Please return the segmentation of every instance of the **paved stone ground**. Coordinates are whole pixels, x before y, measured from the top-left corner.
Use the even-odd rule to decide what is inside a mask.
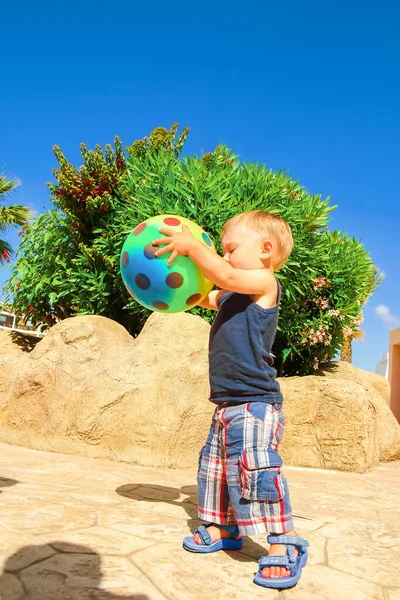
[[[181,539],[197,526],[195,469],[176,470],[152,469],[115,462],[42,452],[0,444],[0,600],[192,600],[247,599],[284,600],[400,600],[400,462],[381,465],[368,474],[364,475],[310,469],[286,468],[298,533],[310,541],[310,558],[299,583],[294,589],[279,593],[258,587],[251,582],[259,557],[264,551],[263,536],[246,537],[242,552],[221,552],[204,557],[182,550]]]

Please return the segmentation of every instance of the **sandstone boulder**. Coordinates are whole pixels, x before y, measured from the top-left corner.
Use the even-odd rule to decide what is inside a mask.
[[[400,458],[400,425],[389,407],[390,397],[390,387],[387,379],[380,375],[356,368],[352,365],[343,361],[332,363],[321,370],[319,374],[326,377],[334,377],[346,381],[358,382],[369,395],[374,407],[376,414],[375,422],[379,456],[380,461],[386,461],[395,460]]]
[[[169,315],[153,313],[139,336],[135,340],[116,322],[97,316],[76,317],[56,324],[29,354],[26,342],[0,335],[0,440],[12,444],[59,452],[109,458],[149,466],[187,467],[196,465],[199,451],[207,435],[214,406],[209,401],[207,352],[209,325],[199,317],[184,313]],[[285,463],[292,465],[365,472],[380,461],[400,459],[400,427],[386,402],[386,382],[344,363],[335,363],[314,376],[279,379],[285,399],[286,428],[281,449]]]
[[[378,374],[356,368],[350,363],[343,361],[338,361],[322,365],[322,367],[318,373],[318,375],[326,377],[333,377],[344,380],[351,380],[360,383],[365,386],[368,382],[383,399],[389,404],[390,398],[390,386],[388,380],[384,377]]]
[[[182,313],[175,315],[154,314],[149,319],[139,337],[134,340],[122,326],[111,320],[98,316],[75,317],[57,324],[29,355],[27,359],[20,362],[12,384],[0,400],[0,439],[9,443],[65,453],[76,453],[128,461],[143,465],[156,466],[184,467],[196,464],[198,453],[208,428],[213,407],[208,401],[207,348],[209,325],[199,317]]]
[[[279,380],[285,400],[284,407],[286,426],[281,449],[284,461],[291,465],[364,472],[381,461],[400,460],[400,426],[387,404],[387,386],[379,380],[380,376],[370,377],[374,375],[358,369],[348,363],[340,362],[329,365],[317,376],[285,378]]]
[[[375,427],[375,413],[373,403],[370,396],[360,384],[354,382],[334,379],[330,380],[314,376],[284,379],[280,381],[285,400],[284,409],[286,424],[283,441],[280,448],[284,462],[291,465],[364,472],[379,461],[379,455]]]
[[[21,335],[16,333],[12,333],[5,330],[0,330],[0,406],[3,399],[12,387],[14,380],[17,375],[19,370],[24,368],[24,363],[28,357],[28,353],[35,347],[36,343],[40,339]]]

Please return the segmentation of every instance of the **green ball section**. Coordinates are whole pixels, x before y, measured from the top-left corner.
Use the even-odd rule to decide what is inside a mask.
[[[182,232],[182,223],[187,226],[194,237],[209,247],[213,246],[209,236],[198,225],[183,217],[176,215],[160,215],[151,218],[138,225],[127,238],[121,252],[121,272],[124,283],[129,293],[141,304],[154,311],[173,313],[188,310],[203,300],[211,290],[213,286],[212,282],[205,278],[203,274],[191,259],[185,256],[178,256],[169,267],[167,263],[170,253],[155,257],[158,247],[151,244],[154,240],[164,236],[158,230],[164,228]]]

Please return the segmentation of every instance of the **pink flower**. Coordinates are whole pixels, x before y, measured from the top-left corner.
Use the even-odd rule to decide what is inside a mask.
[[[328,333],[329,327],[328,325],[321,325],[318,330],[314,330],[314,328],[306,329],[301,332],[302,338],[301,342],[303,345],[307,343],[311,345],[315,345],[322,342],[326,345],[330,345],[332,338],[331,334]]]
[[[316,290],[322,287],[325,287],[326,285],[326,281],[325,277],[319,276],[321,277],[317,277],[314,283],[313,289]]]
[[[327,298],[325,297],[321,298],[323,299],[315,298],[314,300],[315,304],[324,310],[328,307],[329,302]]]

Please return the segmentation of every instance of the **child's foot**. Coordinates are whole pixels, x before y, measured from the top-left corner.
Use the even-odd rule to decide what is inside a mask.
[[[221,539],[227,539],[231,537],[231,534],[226,530],[213,525],[206,528],[211,537],[211,544]],[[199,534],[195,534],[194,537],[194,541],[198,544],[203,544],[202,540]],[[240,533],[235,539],[237,540],[241,539]]]
[[[291,575],[290,571],[286,567],[274,566],[272,567],[267,567],[263,568],[261,572],[261,576],[265,578],[278,578],[287,577]],[[281,544],[271,544],[269,549],[268,556],[286,556],[286,546]],[[285,535],[290,535],[297,536],[296,532],[293,530],[284,534]],[[295,552],[296,558],[298,555],[298,551],[295,547]]]
[[[201,525],[195,529],[193,536],[186,536],[183,540],[183,548],[188,551],[202,554],[216,552],[220,550],[241,550],[243,542],[239,533],[239,529],[237,525],[219,525],[211,523],[207,525]]]
[[[282,589],[286,589],[294,587],[300,579],[303,567],[306,565],[308,558],[308,541],[296,535],[293,531],[282,534],[271,534],[267,536],[267,540],[270,545],[269,556],[262,556],[259,560],[259,568],[253,580],[254,583],[265,588]]]

